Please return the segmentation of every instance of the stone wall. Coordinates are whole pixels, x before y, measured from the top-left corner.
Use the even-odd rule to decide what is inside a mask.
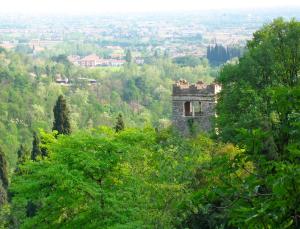
[[[219,85],[215,84],[206,85],[202,82],[198,82],[197,84],[190,84],[184,80],[180,80],[173,85],[172,108],[173,113],[172,115],[173,125],[184,135],[188,135],[200,132],[208,132],[212,131],[212,120],[215,116],[215,107],[217,100],[217,94],[221,89]],[[192,104],[196,102],[201,102],[201,113],[194,112],[192,107],[192,111],[190,115],[185,115],[185,108],[184,104],[187,102],[191,102]],[[193,107],[193,105],[190,106]]]

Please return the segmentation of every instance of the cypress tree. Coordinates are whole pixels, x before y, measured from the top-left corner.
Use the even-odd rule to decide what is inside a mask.
[[[210,44],[207,48],[207,59],[211,61],[211,47]]]
[[[23,145],[22,143],[20,146],[20,147],[17,152],[18,160],[22,160],[22,159],[24,156],[26,151],[24,146]]]
[[[58,131],[58,134],[63,134],[67,135],[71,133],[71,127],[69,117],[69,111],[67,106],[66,101],[62,95],[60,95],[57,100],[56,104],[53,109],[54,117],[53,127],[52,130],[54,130]]]
[[[125,59],[127,63],[132,63],[132,55],[131,50],[128,49],[126,53]]]
[[[125,127],[123,119],[122,114],[119,114],[117,118],[117,121],[115,126],[115,130],[116,132],[120,132],[120,131],[124,130]]]
[[[25,160],[29,158],[29,154],[30,154],[29,150],[27,149],[26,148],[23,144],[21,144],[17,152],[18,160],[18,164],[22,164],[26,161]]]
[[[36,132],[34,132],[32,145],[31,158],[31,159],[35,161],[37,157],[38,156],[42,154],[41,152],[40,145],[40,141],[39,137]]]
[[[7,203],[7,192],[5,188],[3,186],[0,180],[0,210],[2,206]]]
[[[7,203],[7,197],[8,179],[7,164],[4,153],[3,152],[1,148],[0,149],[0,210],[2,206]]]
[[[27,204],[26,209],[26,216],[29,217],[34,217],[36,215],[37,209],[37,205],[35,204],[31,201],[30,200]]]
[[[45,70],[46,75],[49,77],[51,74],[51,70],[49,66],[50,65],[46,65]]]
[[[7,163],[4,153],[0,147],[0,183],[2,183],[3,188],[6,189],[7,189],[8,185],[8,176]]]

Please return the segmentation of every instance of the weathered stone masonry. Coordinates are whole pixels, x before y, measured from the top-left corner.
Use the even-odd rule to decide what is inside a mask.
[[[190,84],[185,80],[178,80],[173,86],[172,104],[173,116],[173,124],[179,131],[185,135],[189,135],[193,132],[208,132],[212,130],[212,126],[211,123],[212,119],[215,115],[215,107],[217,100],[217,95],[221,89],[220,85],[214,83],[209,85],[205,84],[201,81],[200,81],[195,84]]]

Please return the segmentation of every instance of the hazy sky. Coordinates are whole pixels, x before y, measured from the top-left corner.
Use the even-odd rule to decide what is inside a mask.
[[[178,11],[182,10],[186,11],[195,10],[218,9],[227,8],[225,9],[248,8],[259,8],[283,6],[300,6],[300,0],[0,0],[0,11],[9,13],[13,12],[34,13],[78,13],[113,12],[138,12],[173,11]]]

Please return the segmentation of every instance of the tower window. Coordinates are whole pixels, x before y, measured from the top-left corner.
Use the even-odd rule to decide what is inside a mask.
[[[200,116],[202,112],[202,109],[201,104],[202,106],[201,102],[197,101],[193,101],[194,116]]]
[[[192,116],[192,109],[191,104],[192,106],[191,102],[188,101],[184,103],[184,115],[187,116]]]

